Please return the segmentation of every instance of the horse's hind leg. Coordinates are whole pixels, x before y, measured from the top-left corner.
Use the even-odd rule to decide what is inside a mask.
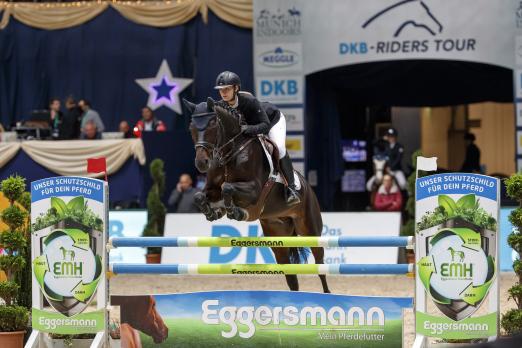
[[[314,193],[313,192],[310,187],[308,187],[302,200],[304,207],[304,211],[301,211],[299,216],[294,219],[295,226],[297,234],[303,236],[321,236],[323,226],[322,219],[320,212],[320,208]],[[320,247],[312,247],[311,251],[314,257],[316,264],[324,264],[324,248]],[[325,275],[319,275],[322,286],[325,293],[330,293],[330,292]]]
[[[290,264],[289,249],[287,248],[272,248],[273,253],[274,252],[276,260],[278,264]],[[286,281],[291,291],[297,291],[299,290],[299,286],[298,282],[297,275],[285,275]]]
[[[264,219],[260,221],[263,231],[263,235],[268,237],[283,236],[289,236],[293,235],[293,231],[294,227],[290,220],[287,221],[279,219],[275,220],[266,220]],[[271,248],[274,253],[276,260],[277,264],[290,264],[290,254],[288,248],[275,248]],[[286,281],[291,291],[298,291],[299,287],[297,275],[285,275]]]
[[[317,264],[323,264],[324,262],[324,248],[320,247],[313,247],[312,246],[311,251],[314,257],[316,265]],[[319,277],[323,288],[324,293],[330,293],[331,291],[329,290],[325,275],[320,273]]]

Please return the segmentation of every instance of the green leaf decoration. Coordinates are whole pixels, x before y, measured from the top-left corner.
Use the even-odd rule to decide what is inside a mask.
[[[455,215],[455,211],[457,207],[456,203],[454,202],[452,198],[446,195],[439,195],[438,198],[438,202],[440,206],[444,208],[449,217]]]
[[[64,201],[59,198],[55,197],[51,197],[51,207],[54,208],[59,216],[64,216],[67,210],[67,206]]]
[[[457,207],[465,209],[473,209],[475,206],[475,195],[473,194],[469,194],[460,198],[456,203]]]
[[[84,211],[85,209],[84,200],[83,196],[79,196],[72,199],[72,200],[67,203],[67,209],[71,211],[75,211],[79,210],[80,211]]]

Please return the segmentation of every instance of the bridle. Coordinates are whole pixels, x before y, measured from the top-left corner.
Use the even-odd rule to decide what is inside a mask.
[[[202,148],[208,152],[210,159],[216,161],[219,166],[224,166],[247,147],[256,137],[251,137],[246,141],[244,141],[236,150],[236,142],[243,134],[242,130],[224,143],[220,145],[221,141],[221,137],[225,132],[224,124],[215,112],[209,112],[207,113],[196,114],[192,115],[192,120],[202,118],[203,122],[200,122],[200,127],[194,121],[197,131],[198,129],[198,139],[195,144],[195,149]],[[203,139],[206,131],[219,126],[218,136],[214,144]],[[228,106],[227,111],[234,110],[238,117],[238,121],[241,125],[241,116],[233,109]],[[216,124],[208,128],[208,123],[213,119],[217,120]],[[224,150],[230,146],[228,151]]]

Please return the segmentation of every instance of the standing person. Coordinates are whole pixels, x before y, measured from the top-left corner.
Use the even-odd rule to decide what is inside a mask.
[[[276,145],[278,149],[280,157],[280,168],[288,183],[286,192],[287,196],[287,204],[292,205],[300,203],[300,198],[296,188],[294,177],[294,172],[292,162],[286,150],[286,122],[284,114],[270,103],[266,103],[262,106],[260,102],[250,93],[241,91],[241,82],[238,75],[229,71],[224,71],[218,75],[216,80],[215,89],[218,89],[222,100],[232,107],[238,110],[245,120],[247,124],[242,126],[242,130],[245,135],[254,136],[261,134],[268,134],[268,136]]]
[[[92,109],[91,108],[91,103],[85,99],[81,99],[78,104],[81,109],[83,113],[80,126],[80,130],[83,135],[85,125],[89,122],[94,122],[96,126],[97,132],[102,133],[105,129],[103,122],[98,112]]]
[[[157,119],[154,115],[152,109],[146,106],[142,110],[142,118],[137,122],[135,127],[137,127],[140,132],[147,131],[152,131],[163,132],[167,130],[166,126],[162,121]]]
[[[480,160],[480,150],[474,142],[476,140],[475,135],[471,133],[467,133],[464,138],[466,142],[466,152],[464,161],[462,165],[461,172],[476,173],[481,173]]]
[[[56,98],[50,99],[49,106],[50,126],[52,131],[51,134],[53,139],[60,139],[60,131],[63,119],[63,115],[60,110],[61,104],[60,100]]]
[[[406,179],[404,173],[402,169],[402,157],[404,152],[404,148],[401,144],[397,142],[398,134],[397,130],[394,128],[389,128],[386,134],[386,138],[389,144],[388,146],[387,153],[388,161],[390,169],[399,186],[401,190],[406,190]]]
[[[60,138],[67,140],[74,139],[78,139],[80,135],[80,124],[82,116],[82,111],[72,96],[68,96],[65,101],[66,112],[64,114],[60,132]]]
[[[200,213],[199,209],[195,203],[194,196],[200,190],[193,187],[192,184],[192,179],[189,174],[183,173],[180,177],[175,190],[173,190],[170,197],[169,196],[168,205],[172,207],[172,211],[176,213]]]
[[[375,197],[374,206],[375,210],[380,211],[401,211],[402,207],[402,195],[398,188],[397,184],[394,181],[392,176],[386,173],[383,178],[383,182],[380,186],[377,192]]]

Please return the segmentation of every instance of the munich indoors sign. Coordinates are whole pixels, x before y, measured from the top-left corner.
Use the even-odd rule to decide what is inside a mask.
[[[313,1],[293,0],[282,1],[264,0],[254,0],[254,33],[256,45],[265,45],[271,42],[280,42],[282,37],[291,45],[279,44],[272,53],[261,49],[255,50],[260,57],[253,57],[257,70],[265,72],[269,69],[293,68],[302,64],[304,75],[338,66],[375,61],[409,59],[445,59],[478,62],[513,68],[514,62],[514,33],[519,2],[515,0],[462,0],[456,1],[434,0],[382,0],[378,1],[356,0],[330,0],[327,5]],[[298,42],[302,43],[302,58],[300,54]]]

